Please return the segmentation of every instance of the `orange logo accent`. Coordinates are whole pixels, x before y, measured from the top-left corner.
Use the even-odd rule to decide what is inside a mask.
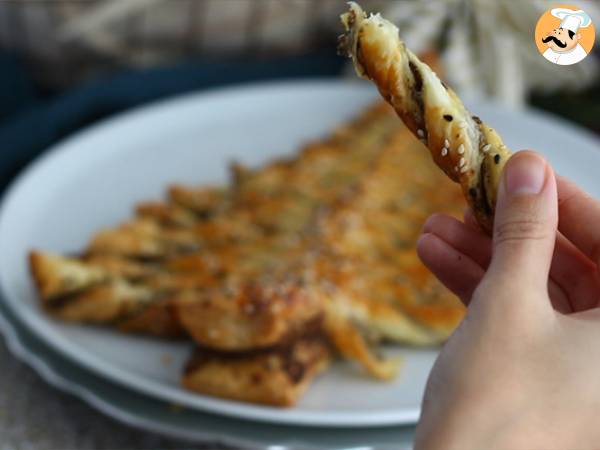
[[[559,5],[546,11],[538,20],[535,31],[535,42],[539,52],[546,60],[559,65],[571,65],[580,62],[591,52],[595,38],[595,29],[589,14],[575,6],[569,5]]]

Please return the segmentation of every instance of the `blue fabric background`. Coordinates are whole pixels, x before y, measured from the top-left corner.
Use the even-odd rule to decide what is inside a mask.
[[[190,91],[225,85],[268,79],[338,76],[345,61],[332,51],[284,59],[227,63],[191,62],[168,67],[129,71],[91,81],[59,95],[42,95],[31,80],[23,64],[13,56],[0,53],[0,192],[23,167],[52,144],[80,128],[112,114],[156,99]]]

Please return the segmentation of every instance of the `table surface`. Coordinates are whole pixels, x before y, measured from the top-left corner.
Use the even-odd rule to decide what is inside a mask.
[[[171,449],[226,450],[230,448],[211,444],[204,445],[164,438],[155,434],[130,428],[98,412],[76,397],[62,392],[48,385],[29,367],[15,358],[6,347],[4,340],[0,337],[0,449],[71,450]]]

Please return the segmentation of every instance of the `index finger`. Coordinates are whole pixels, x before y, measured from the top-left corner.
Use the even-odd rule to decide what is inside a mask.
[[[562,176],[557,176],[559,219],[559,223],[558,228],[563,234],[595,263],[600,266],[600,202],[578,187],[573,182]]]

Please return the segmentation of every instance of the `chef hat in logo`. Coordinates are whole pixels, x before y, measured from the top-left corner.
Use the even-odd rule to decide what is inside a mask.
[[[551,10],[551,14],[555,17],[561,19],[560,27],[564,29],[570,30],[575,33],[577,32],[579,28],[583,28],[588,27],[591,23],[591,19],[588,14],[581,10],[576,11],[566,8],[555,8]]]

